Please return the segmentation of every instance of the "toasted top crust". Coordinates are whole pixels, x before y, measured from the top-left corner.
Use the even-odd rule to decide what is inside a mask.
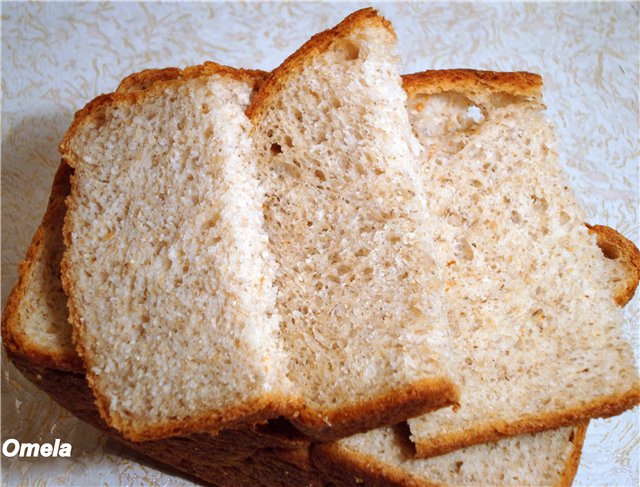
[[[256,120],[262,115],[269,104],[269,100],[273,94],[279,92],[293,74],[300,71],[317,55],[326,51],[333,42],[359,27],[363,27],[368,24],[381,26],[388,30],[395,39],[397,37],[390,22],[383,17],[373,8],[365,8],[351,14],[335,27],[315,35],[286,60],[266,78],[246,112],[249,119]]]
[[[409,97],[417,92],[424,94],[447,91],[462,91],[466,93],[477,94],[505,93],[516,96],[524,96],[536,98],[541,97],[542,79],[541,75],[525,72],[503,72],[483,71],[467,69],[451,69],[447,70],[433,70],[403,76],[403,86]]]
[[[74,118],[70,126],[59,145],[58,149],[68,163],[73,167],[74,162],[71,158],[67,157],[70,149],[70,142],[83,124],[91,122],[99,118],[107,107],[117,104],[128,104],[141,103],[148,97],[152,97],[166,87],[172,84],[179,84],[187,80],[216,75],[220,75],[244,82],[256,85],[265,75],[264,71],[239,69],[207,61],[203,64],[185,68],[181,70],[177,68],[167,68],[159,70],[147,70],[131,75],[123,80],[116,92],[98,96],[90,102],[83,108],[75,113]]]

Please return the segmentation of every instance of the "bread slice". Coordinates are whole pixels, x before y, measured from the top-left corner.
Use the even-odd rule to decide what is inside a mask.
[[[250,125],[244,113],[255,83],[264,73],[233,69],[209,63],[174,74],[175,79],[159,81],[145,90],[116,93],[97,98],[75,116],[74,122],[59,147],[65,161],[75,169],[64,229],[66,251],[62,264],[62,281],[69,298],[70,317],[74,327],[74,338],[100,409],[107,422],[135,441],[206,429],[214,430],[241,421],[284,415],[293,396],[286,375],[287,359],[278,340],[278,317],[275,309],[274,262],[267,250],[267,238],[262,229],[262,191],[255,177],[253,146],[248,134]]]
[[[458,395],[443,365],[449,350],[438,269],[433,265],[430,224],[422,188],[417,183],[419,145],[411,130],[405,106],[406,99],[397,70],[396,37],[389,23],[370,8],[352,14],[336,27],[314,37],[268,76],[246,111],[254,126],[252,133],[258,152],[258,176],[266,191],[265,223],[272,251],[279,268],[274,285],[278,288],[277,310],[282,318],[281,331],[290,361],[289,376],[304,396],[304,407],[293,421],[305,432],[326,438],[338,431],[344,433],[389,424],[457,401]]]
[[[64,200],[68,193],[70,169],[62,164],[55,178],[50,202],[42,224],[35,235],[3,316],[2,330],[4,342],[12,360],[25,375],[71,412],[121,441],[126,441],[118,432],[107,427],[96,410],[71,340],[71,325],[63,317],[66,297],[56,289],[61,289],[59,268],[61,253],[48,250],[62,247],[62,223],[65,211]],[[394,485],[434,484],[429,468],[434,461],[441,474],[450,466],[451,475],[443,483],[456,486],[462,478],[472,479],[488,473],[503,480],[496,485],[513,484],[514,464],[522,475],[527,466],[512,462],[525,456],[529,464],[538,464],[538,454],[534,461],[531,451],[544,451],[539,461],[556,474],[555,478],[541,469],[535,471],[538,481],[532,477],[522,483],[548,485],[569,485],[578,462],[583,427],[578,427],[564,445],[560,440],[567,435],[562,430],[501,441],[495,445],[482,445],[434,459],[415,460],[405,431],[392,428],[375,432],[370,443],[362,441],[367,435],[354,437],[338,448],[336,444],[314,448],[314,462],[338,482],[352,481],[357,478]],[[204,480],[225,485],[316,485],[321,475],[308,460],[308,442],[277,430],[269,430],[266,438],[262,429],[225,431],[216,438],[201,434],[183,438],[127,444],[158,460]],[[598,238],[598,244],[615,265],[610,284],[626,282],[624,289],[637,287],[639,265],[630,265],[638,253],[632,243],[610,228],[598,225],[592,227]],[[148,87],[143,74],[137,74],[121,83],[125,90]],[[621,306],[632,297],[615,291],[615,298]],[[466,450],[472,451],[470,457],[480,458],[479,464],[467,460]],[[504,448],[508,442],[515,442],[515,452]],[[47,318],[54,320],[51,338],[46,331],[51,325]],[[550,457],[557,457],[559,464],[549,465]],[[158,72],[154,70],[147,73],[157,78]]]
[[[71,341],[71,327],[68,320],[67,301],[60,279],[60,262],[64,249],[62,234],[62,222],[66,212],[65,199],[69,192],[71,169],[66,164],[61,163],[55,175],[47,209],[42,221],[33,237],[25,259],[19,266],[19,279],[8,299],[3,315],[2,334],[5,347],[12,352],[28,358],[30,362],[40,365],[53,367],[59,370],[82,370],[81,361],[73,348]]]
[[[447,409],[409,421],[418,456],[427,457],[498,438],[573,424],[586,418],[616,415],[640,402],[640,387],[631,346],[623,335],[623,312],[617,304],[625,303],[637,282],[638,251],[635,247],[618,251],[624,244],[612,243],[607,231],[598,232],[607,257],[626,256],[616,262],[602,257],[593,228],[584,227],[584,214],[567,185],[556,158],[553,128],[544,118],[540,76],[524,73],[503,74],[462,70],[426,72],[404,78],[409,98],[409,114],[426,151],[422,172],[432,207],[441,220],[435,238],[439,246],[438,262],[444,263],[447,300],[454,304],[448,315],[458,362],[455,375],[462,388],[461,407],[456,411]]]

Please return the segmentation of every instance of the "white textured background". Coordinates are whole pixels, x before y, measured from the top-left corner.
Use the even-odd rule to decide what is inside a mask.
[[[16,269],[43,214],[58,157],[56,146],[76,110],[99,93],[112,91],[123,76],[143,68],[194,65],[207,59],[236,66],[272,69],[311,35],[334,24],[364,4],[144,4],[2,3],[2,250],[2,307],[16,278]],[[640,243],[639,201],[640,131],[639,121],[640,3],[432,4],[374,4],[392,21],[399,37],[404,73],[433,68],[464,67],[499,70],[527,70],[543,74],[548,115],[558,128],[562,161],[578,197],[588,209],[589,222],[608,224]],[[104,437],[64,412],[14,370],[2,355],[2,439],[51,442],[57,437],[73,444],[73,459],[2,459],[2,483],[11,485],[108,484],[178,485],[188,482],[141,464]],[[639,485],[639,423],[637,410],[609,420],[591,422],[576,485]],[[638,351],[638,296],[628,308],[628,326]]]

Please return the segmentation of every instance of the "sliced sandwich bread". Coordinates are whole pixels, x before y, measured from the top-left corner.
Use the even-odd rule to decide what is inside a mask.
[[[640,255],[635,247],[622,251],[623,243],[606,244],[601,239],[614,240],[606,231],[584,225],[585,216],[567,185],[556,156],[553,127],[545,120],[540,76],[524,73],[500,73],[454,70],[423,73],[404,77],[412,123],[425,149],[421,173],[432,210],[441,218],[435,234],[437,258],[444,271],[452,344],[457,362],[453,372],[461,387],[461,407],[457,410],[445,409],[409,421],[418,456],[428,457],[497,438],[570,425],[587,418],[613,416],[639,403],[640,387],[631,344],[623,337],[623,313],[619,306],[630,298],[637,284]],[[615,261],[604,257],[593,233],[597,233],[606,257],[623,257]]]
[[[270,248],[278,265],[275,284],[278,290],[277,311],[282,318],[281,331],[289,361],[289,376],[304,396],[304,405],[294,423],[315,437],[322,431],[325,438],[337,431],[347,432],[387,424],[457,401],[457,389],[453,387],[444,364],[449,354],[445,314],[442,305],[442,284],[432,256],[432,224],[418,176],[419,144],[413,134],[405,107],[406,98],[397,69],[396,37],[388,22],[370,8],[352,14],[335,28],[315,36],[268,76],[247,109],[258,154],[258,176],[267,194],[263,207]]]

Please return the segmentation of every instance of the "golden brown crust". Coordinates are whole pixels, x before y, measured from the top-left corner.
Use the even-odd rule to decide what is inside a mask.
[[[571,441],[574,447],[565,464],[561,480],[557,487],[570,487],[572,484],[578,469],[579,463],[588,425],[588,421],[580,424],[573,429]]]
[[[514,96],[523,96],[537,98],[541,97],[542,79],[540,75],[526,72],[503,72],[483,71],[467,69],[448,69],[427,71],[403,76],[403,87],[409,96],[419,93],[424,94],[430,94],[451,91],[460,91],[473,94],[490,93],[507,93]]]
[[[294,75],[299,72],[316,56],[326,51],[335,41],[345,37],[353,31],[366,25],[374,25],[383,27],[396,39],[396,35],[389,21],[379,15],[377,11],[372,8],[367,8],[356,11],[347,17],[338,25],[315,35],[266,77],[246,112],[248,118],[255,122],[261,117],[269,106],[272,97],[286,86]]]
[[[318,411],[305,406],[300,407],[300,415],[290,420],[301,431],[316,439],[324,441],[335,439],[370,430],[378,427],[401,422],[437,409],[451,405],[458,406],[459,394],[458,388],[445,377],[426,379],[405,387],[393,390],[373,399],[348,405],[329,411]]]
[[[82,363],[76,354],[71,351],[46,348],[34,342],[27,334],[19,312],[20,306],[31,283],[35,269],[36,264],[44,249],[47,230],[51,227],[58,224],[66,210],[64,201],[69,191],[69,178],[72,171],[70,167],[61,162],[55,176],[46,212],[41,223],[32,238],[25,260],[20,263],[18,279],[8,299],[2,318],[2,333],[3,341],[7,349],[13,353],[27,358],[34,363],[64,370],[82,370]]]
[[[204,64],[185,68],[181,70],[177,68],[167,68],[159,70],[147,70],[131,75],[123,81],[116,92],[98,96],[74,114],[74,119],[59,145],[58,149],[67,163],[73,167],[74,161],[70,154],[70,142],[83,124],[90,123],[99,118],[108,107],[120,104],[127,104],[142,103],[146,97],[153,96],[168,86],[182,83],[188,80],[217,75],[248,83],[253,85],[262,79],[265,75],[264,71],[234,68],[211,62],[205,62]]]
[[[597,240],[597,244],[601,249],[606,258],[618,260],[625,268],[627,272],[626,280],[618,284],[614,298],[616,302],[619,306],[625,306],[632,298],[640,280],[640,250],[629,240],[615,230],[607,226],[586,224],[589,232],[596,235]]]
[[[480,425],[466,429],[442,434],[435,438],[428,439],[414,438],[417,457],[427,458],[445,454],[463,448],[478,444],[497,441],[502,438],[524,434],[533,433],[579,424],[592,418],[600,417],[604,418],[617,415],[631,408],[640,403],[640,387],[636,383],[633,388],[625,394],[603,397],[581,406],[556,411],[542,415],[529,415],[518,418],[517,422],[497,421],[488,421]]]
[[[123,79],[117,87],[116,92],[123,93],[149,89],[154,83],[161,81],[167,81],[179,78],[182,73],[181,69],[173,67],[167,67],[169,68],[157,69],[147,69],[132,74]]]

